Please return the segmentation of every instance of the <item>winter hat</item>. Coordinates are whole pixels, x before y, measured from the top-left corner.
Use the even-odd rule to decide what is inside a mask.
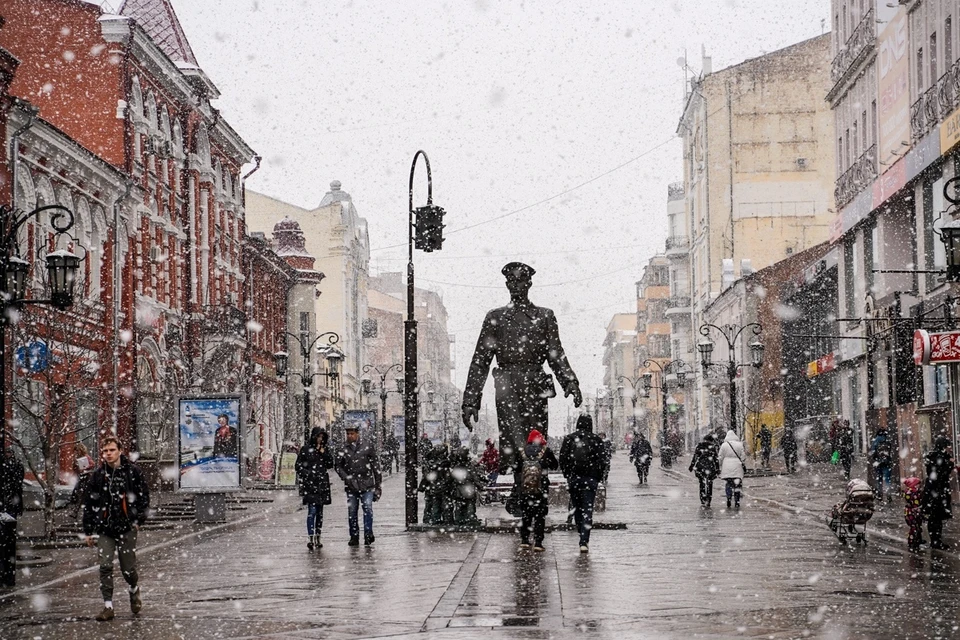
[[[309,444],[313,445],[317,442],[318,438],[323,437],[324,443],[326,442],[326,431],[320,427],[315,427],[311,430],[310,435]]]
[[[486,445],[489,446],[493,444],[493,443],[492,439],[487,439],[485,442]]]
[[[527,440],[527,444],[534,444],[547,445],[546,440],[543,436],[538,430],[535,429],[530,432]]]
[[[593,425],[592,416],[585,414],[583,414],[578,417],[576,425],[576,429],[579,431],[584,431],[590,433],[593,431]]]
[[[944,436],[938,436],[935,440],[934,445],[934,449],[939,452],[943,452],[950,446],[950,442],[948,438]]]
[[[918,491],[921,485],[921,480],[917,477],[911,477],[904,479],[903,484],[906,491]]]

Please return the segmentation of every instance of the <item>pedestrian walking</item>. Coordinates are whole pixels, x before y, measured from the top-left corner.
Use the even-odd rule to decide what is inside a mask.
[[[485,449],[481,457],[479,462],[482,468],[487,475],[487,484],[492,485],[496,483],[499,475],[499,461],[500,459],[499,452],[492,439],[487,439],[485,443]]]
[[[695,449],[689,468],[697,477],[699,485],[699,493],[701,505],[710,508],[712,500],[713,483],[719,472],[718,449],[713,433],[707,433]]]
[[[732,430],[728,430],[718,452],[718,458],[720,465],[720,476],[725,482],[726,506],[730,509],[732,500],[735,508],[739,509],[741,499],[743,478],[746,470],[745,461],[745,453],[743,445],[736,433]]]
[[[533,551],[544,552],[545,520],[548,511],[549,479],[547,473],[559,467],[556,456],[548,446],[545,437],[535,428],[528,434],[527,443],[521,452],[519,465],[515,473],[515,482],[522,509],[520,533],[521,539],[520,549],[530,548],[531,534],[533,538]]]
[[[0,587],[14,587],[16,576],[16,552],[17,526],[18,518],[23,514],[23,482],[25,473],[23,465],[17,459],[11,445],[7,447],[0,460]]]
[[[854,434],[848,419],[842,421],[838,421],[836,435],[836,450],[839,457],[839,461],[844,470],[845,479],[850,480],[851,470],[854,454]]]
[[[609,464],[603,440],[593,433],[593,421],[589,415],[579,415],[575,432],[567,435],[562,442],[560,450],[559,467],[567,481],[573,515],[579,535],[579,547],[581,553],[588,553],[593,514],[598,484],[607,475]]]
[[[319,549],[323,546],[320,540],[323,522],[323,507],[332,503],[331,486],[327,470],[334,467],[333,457],[328,447],[329,435],[325,430],[316,427],[311,430],[309,445],[303,449],[297,459],[295,469],[303,505],[307,508],[306,526],[308,539],[307,546],[308,550]]]
[[[131,611],[136,615],[141,611],[142,601],[138,578],[138,567],[136,553],[138,531],[146,520],[150,500],[149,489],[139,468],[122,453],[118,438],[106,435],[101,441],[100,448],[102,463],[90,478],[83,514],[83,529],[88,546],[98,545],[100,588],[105,608],[95,617],[97,621],[108,621],[114,618],[113,594],[114,590],[113,568],[114,556],[118,557],[121,573],[128,585]]]
[[[795,472],[797,463],[797,457],[798,447],[795,432],[793,425],[787,425],[781,438],[781,448],[783,453],[786,471],[791,474]]]
[[[641,486],[647,482],[647,478],[653,455],[652,447],[648,439],[639,431],[635,430],[634,436],[629,455],[629,459],[635,466]]]
[[[922,526],[924,521],[922,499],[922,482],[920,478],[912,477],[903,480],[904,513],[905,521],[909,528],[908,537],[908,550],[917,551],[923,543],[922,534]]]
[[[870,461],[873,467],[875,482],[874,489],[878,498],[882,501],[886,492],[888,500],[892,500],[892,495],[888,488],[890,487],[895,445],[885,426],[880,425],[876,434],[871,442],[870,453]]]
[[[373,529],[373,503],[380,498],[382,491],[382,477],[374,448],[369,443],[360,441],[358,427],[352,423],[345,426],[346,442],[335,461],[335,470],[344,483],[347,500],[349,539],[348,546],[359,546],[359,535],[358,512],[362,506],[363,513],[364,545],[371,546],[375,540]]]
[[[764,423],[758,433],[758,438],[760,447],[761,459],[762,468],[769,469],[770,465],[770,457],[772,446],[772,433]]]
[[[923,515],[927,525],[931,548],[945,550],[950,547],[942,541],[943,522],[952,518],[952,505],[950,481],[950,476],[954,468],[954,463],[952,447],[948,438],[939,435],[934,442],[934,449],[927,454],[924,459],[926,478],[924,484],[922,501]]]
[[[608,477],[613,455],[613,443],[607,437],[606,432],[600,432],[599,437],[602,443],[604,470],[602,478],[603,485],[608,485]]]

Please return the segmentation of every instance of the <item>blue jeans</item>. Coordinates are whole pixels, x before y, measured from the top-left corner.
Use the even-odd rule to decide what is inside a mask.
[[[574,510],[574,517],[580,538],[580,545],[588,545],[590,537],[594,507],[598,484],[596,479],[579,476],[572,476],[569,480],[569,489],[571,504]]]
[[[369,490],[361,493],[351,491],[347,491],[348,520],[349,536],[353,538],[359,538],[358,517],[358,507],[362,504],[364,533],[366,537],[373,534],[373,506],[374,490]]]
[[[875,468],[875,491],[878,497],[883,498],[885,494],[885,490],[884,487],[891,487],[891,465],[877,465]]]
[[[323,522],[323,504],[307,504],[307,532],[308,536],[313,536],[317,530],[321,530]]]

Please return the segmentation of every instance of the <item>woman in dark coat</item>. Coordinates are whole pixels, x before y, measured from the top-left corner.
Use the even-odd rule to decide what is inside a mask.
[[[954,463],[950,441],[945,436],[938,436],[934,443],[934,450],[928,453],[924,459],[926,473],[922,501],[922,510],[927,523],[931,547],[935,549],[947,549],[948,545],[944,544],[942,540],[943,521],[952,518],[952,507],[950,487],[950,476],[954,467]]]
[[[333,467],[334,461],[328,446],[329,435],[324,429],[314,428],[311,432],[310,442],[300,453],[296,463],[296,468],[303,504],[307,506],[307,517],[308,549],[321,548],[320,537],[323,520],[323,506],[331,504],[331,487],[327,471]]]
[[[711,507],[714,480],[719,473],[719,464],[717,456],[718,448],[712,433],[707,433],[695,449],[689,468],[698,478],[701,505],[705,507]]]

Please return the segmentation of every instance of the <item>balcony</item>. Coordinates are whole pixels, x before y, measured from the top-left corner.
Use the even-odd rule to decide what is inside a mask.
[[[960,106],[960,60],[952,65],[950,69],[940,77],[935,87],[931,87],[911,106],[911,136],[914,143],[920,140],[952,112]]]
[[[837,207],[844,207],[850,202],[863,190],[869,187],[877,176],[877,148],[874,144],[868,149],[837,179],[835,189],[835,200]]]
[[[666,240],[665,247],[667,257],[673,257],[675,258],[684,256],[689,253],[689,245],[690,245],[688,236],[682,235],[668,237]]]
[[[874,10],[870,9],[841,48],[831,64],[831,81],[834,85],[830,92],[828,99],[837,94],[840,86],[846,80],[872,49],[876,41],[876,31],[874,21]]]
[[[668,317],[676,315],[689,314],[691,310],[691,298],[688,296],[671,296],[668,300],[667,306],[664,314]]]

